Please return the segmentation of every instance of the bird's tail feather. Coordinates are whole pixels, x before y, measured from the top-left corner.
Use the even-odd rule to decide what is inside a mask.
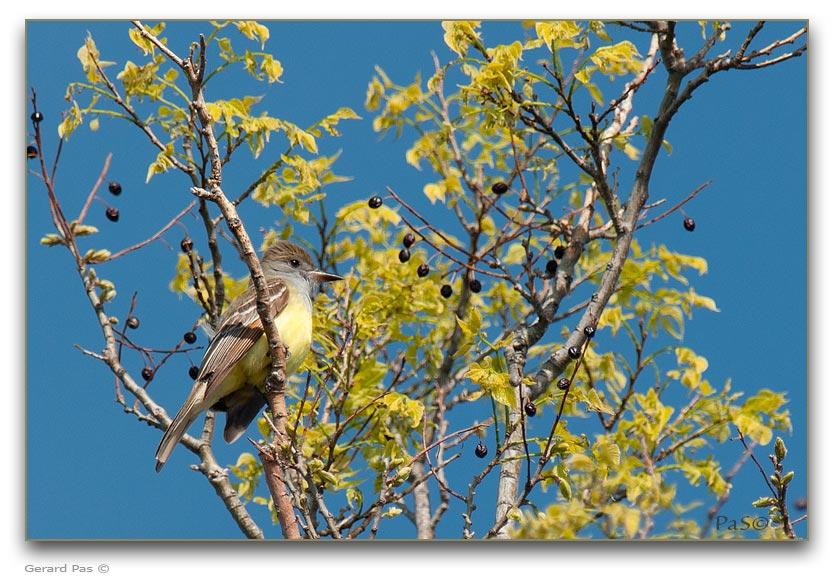
[[[190,426],[203,410],[201,403],[204,401],[207,384],[205,381],[198,381],[193,387],[186,401],[166,430],[156,451],[156,471],[159,472],[182,437]]]

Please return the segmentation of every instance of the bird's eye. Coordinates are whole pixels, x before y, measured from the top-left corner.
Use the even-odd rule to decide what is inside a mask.
[[[298,259],[291,259],[289,262],[292,267],[294,268],[298,268],[300,265],[300,260]]]

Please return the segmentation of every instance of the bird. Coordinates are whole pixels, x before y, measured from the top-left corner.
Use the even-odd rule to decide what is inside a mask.
[[[187,398],[162,437],[156,452],[156,472],[160,471],[191,424],[204,412],[210,409],[226,413],[224,439],[228,444],[236,441],[265,406],[264,385],[271,368],[271,359],[267,341],[257,308],[257,295],[251,280],[248,287],[231,302],[220,318],[203,357],[196,379]],[[312,304],[321,283],[340,281],[343,277],[316,269],[310,255],[302,246],[287,240],[277,240],[264,251],[261,264],[270,300],[270,314],[274,320],[282,343],[287,350],[285,369],[287,376],[295,374],[309,353],[312,340]]]

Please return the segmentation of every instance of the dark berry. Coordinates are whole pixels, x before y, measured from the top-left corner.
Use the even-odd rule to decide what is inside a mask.
[[[119,219],[119,210],[114,207],[108,207],[106,211],[106,217],[111,221],[116,223]]]
[[[134,316],[132,316],[127,319],[126,323],[129,328],[134,329],[138,328],[140,323],[138,318]]]
[[[690,232],[695,230],[695,220],[692,218],[688,217],[684,219],[683,224],[685,229]]]
[[[411,232],[407,232],[409,233],[406,233],[403,240],[403,244],[405,248],[409,248],[414,244],[416,240],[415,235]]]
[[[110,182],[108,186],[109,192],[114,195],[118,195],[121,194],[122,190],[120,183],[116,182]]]
[[[382,204],[382,198],[379,196],[374,195],[370,198],[368,202],[369,207],[373,209],[378,209]]]
[[[558,263],[556,260],[550,259],[546,264],[546,271],[551,275],[555,274],[558,268]]]
[[[190,237],[186,237],[182,239],[180,246],[183,252],[188,253],[190,252],[193,247],[193,242]]]
[[[36,111],[30,116],[31,120],[35,123],[39,123],[44,120],[44,116],[40,111]]]
[[[589,338],[590,338],[594,337],[595,333],[595,327],[592,325],[587,325],[583,330],[584,334]]]
[[[189,369],[188,374],[189,372],[189,375],[192,380],[196,380],[199,375],[199,367],[192,365]]]
[[[576,359],[580,358],[581,354],[581,350],[579,347],[573,346],[568,349],[568,351],[569,357],[575,360]]]
[[[27,147],[27,158],[35,158],[38,156],[38,152],[37,147],[33,146],[34,145],[30,145],[28,146]]]
[[[482,290],[482,285],[480,281],[476,279],[473,279],[469,281],[469,286],[470,290],[474,293],[478,293]]]
[[[149,367],[144,367],[141,372],[141,375],[144,380],[149,381],[153,378],[154,374],[154,370]]]
[[[563,258],[565,251],[565,247],[563,246],[559,246],[554,249],[554,256],[557,260],[561,260]]]
[[[401,249],[398,255],[399,260],[402,264],[403,263],[407,262],[410,258],[411,256],[409,250],[405,249]]]
[[[183,339],[186,343],[191,344],[195,343],[197,339],[196,333],[188,331],[190,332],[186,332],[183,336]]]
[[[528,401],[524,406],[524,410],[527,416],[531,417],[535,416],[537,412],[537,408],[535,404],[531,401]]]
[[[430,270],[429,265],[425,263],[418,265],[417,273],[419,277],[424,277],[428,275]]]
[[[483,458],[487,455],[488,451],[487,447],[483,442],[479,442],[475,449],[475,455],[479,458]]]
[[[442,297],[445,298],[449,298],[452,294],[453,293],[452,288],[449,284],[446,284],[441,287],[440,292]]]
[[[558,380],[557,387],[561,390],[565,390],[569,388],[570,383],[569,379],[566,378],[562,378]]]
[[[506,193],[508,190],[508,185],[503,182],[497,182],[492,185],[491,189],[493,193],[500,195]]]

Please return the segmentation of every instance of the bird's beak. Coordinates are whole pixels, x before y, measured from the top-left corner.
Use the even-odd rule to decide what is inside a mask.
[[[309,277],[317,282],[321,283],[332,282],[343,280],[343,277],[338,275],[320,271],[309,271]]]

